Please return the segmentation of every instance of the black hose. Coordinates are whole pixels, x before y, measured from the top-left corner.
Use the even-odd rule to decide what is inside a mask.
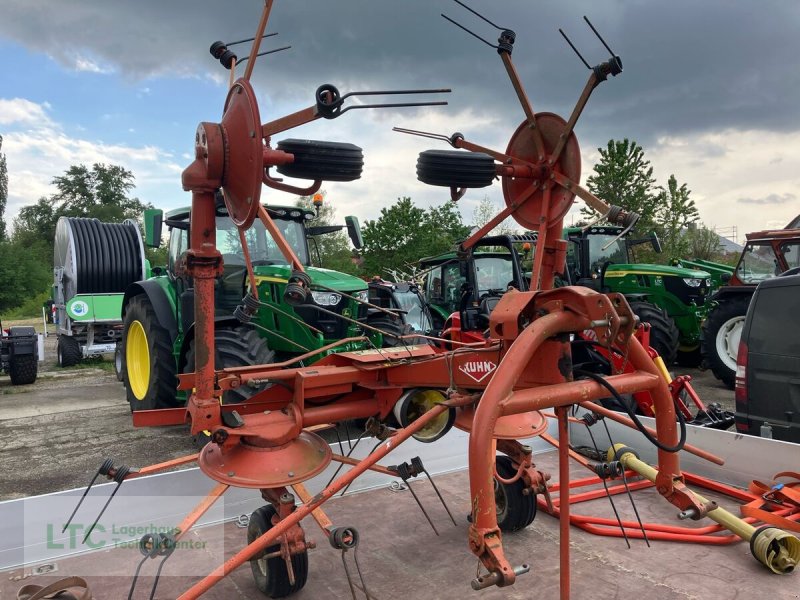
[[[70,232],[69,243],[74,245],[75,255],[74,276],[76,287],[76,293],[92,294],[97,293],[123,293],[131,283],[143,279],[141,251],[137,226],[132,223],[104,223],[96,219],[78,218],[64,218]]]
[[[675,405],[675,410],[680,427],[680,438],[676,446],[667,446],[650,434],[638,418],[634,411],[630,408],[613,385],[600,375],[589,371],[579,370],[575,370],[574,374],[591,379],[598,383],[609,391],[620,404],[639,430],[648,440],[652,444],[665,452],[674,453],[678,452],[684,448],[686,442],[687,434],[686,419],[679,408]]]

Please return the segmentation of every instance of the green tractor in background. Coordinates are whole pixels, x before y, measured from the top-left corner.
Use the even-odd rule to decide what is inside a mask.
[[[668,365],[676,361],[682,366],[696,367],[701,363],[701,325],[708,310],[708,298],[713,288],[711,274],[705,270],[664,265],[635,263],[631,258],[631,247],[641,244],[650,244],[658,254],[662,250],[656,234],[644,239],[631,239],[621,235],[623,228],[611,226],[592,226],[587,228],[575,227],[564,229],[564,237],[570,242],[567,254],[567,269],[570,282],[606,292],[617,292],[625,295],[633,311],[641,320],[650,324],[650,343]]]
[[[294,307],[283,300],[292,269],[259,219],[245,234],[258,292],[258,300],[248,293],[249,281],[238,230],[228,215],[223,202],[218,202],[216,222],[217,245],[223,257],[224,270],[215,287],[216,368],[225,368],[282,361],[318,350],[329,344],[365,334],[360,325],[385,316],[366,306],[369,296],[367,283],[355,276],[312,266],[307,237],[341,230],[343,226],[311,227],[314,212],[296,207],[265,206],[268,213],[306,269],[313,291],[303,304]],[[122,376],[132,411],[180,406],[186,401],[185,394],[177,393],[177,373],[194,371],[194,287],[186,272],[186,253],[189,247],[190,209],[182,208],[164,213],[160,210],[145,210],[145,244],[154,248],[160,246],[162,224],[170,228],[167,268],[152,268],[153,276],[127,287],[122,305],[123,327],[121,348],[123,367]],[[382,334],[368,331],[371,341],[345,343],[307,358],[301,363],[306,365],[332,352],[359,350],[382,345]],[[223,403],[240,402],[252,396],[259,389],[243,386],[224,393]],[[361,233],[356,217],[346,217],[348,234],[355,248],[362,247]],[[243,298],[251,304],[244,312]],[[402,325],[399,321],[395,328],[402,334]],[[386,330],[387,324],[382,322],[380,329]]]

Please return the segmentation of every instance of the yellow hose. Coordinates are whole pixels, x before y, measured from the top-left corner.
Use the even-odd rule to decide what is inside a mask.
[[[756,559],[776,574],[787,574],[792,572],[800,562],[800,539],[789,533],[774,527],[766,527],[758,529],[726,510],[718,507],[709,511],[706,516],[713,520],[744,540],[750,542],[751,551]],[[637,458],[631,450],[622,444],[616,444],[607,452],[607,461],[618,460],[626,469],[630,469],[654,483],[658,472],[655,468]],[[705,504],[707,499],[695,493],[696,497]],[[616,454],[622,449],[622,454]]]

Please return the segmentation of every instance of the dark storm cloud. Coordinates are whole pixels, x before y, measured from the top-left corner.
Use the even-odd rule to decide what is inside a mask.
[[[592,65],[608,56],[580,18],[587,13],[624,62],[624,74],[598,87],[577,130],[585,145],[599,145],[611,137],[636,139],[645,146],[660,136],[729,128],[792,131],[800,129],[800,72],[794,67],[800,50],[800,3],[778,0],[727,2],[612,0],[602,3],[578,0],[556,2],[511,0],[500,3],[474,0],[471,5],[502,26],[511,26],[518,34],[513,58],[535,108],[568,115],[589,74],[556,32],[562,26]],[[331,81],[342,90],[452,86],[451,109],[472,108],[479,114],[501,114],[503,126],[514,127],[522,115],[496,52],[444,21],[438,14],[443,11],[492,41],[498,33],[452,2],[424,0],[307,0],[301,1],[275,0],[269,29],[281,34],[264,42],[264,49],[291,44],[293,49],[262,61],[257,68],[256,87],[276,99],[291,98],[309,104],[317,84]],[[74,64],[76,55],[90,55],[134,79],[173,73],[186,75],[223,74],[207,52],[210,41],[238,39],[254,32],[262,4],[256,0],[224,3],[194,0],[108,2],[97,0],[73,0],[43,3],[26,0],[4,0],[0,16],[0,34],[49,55],[66,64]]]
[[[789,192],[782,194],[770,194],[765,197],[757,198],[741,198],[737,199],[737,203],[759,205],[769,205],[769,206],[785,204],[789,202],[794,202],[797,198],[795,194]]]

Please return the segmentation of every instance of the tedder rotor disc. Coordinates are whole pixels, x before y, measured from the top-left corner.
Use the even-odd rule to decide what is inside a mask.
[[[259,205],[264,166],[260,116],[255,92],[248,80],[238,79],[229,91],[225,104],[225,109],[221,124],[223,130],[225,147],[225,162],[222,183],[222,189],[229,214],[235,225],[241,229],[249,228],[256,217]]]
[[[198,460],[198,465],[205,474],[216,481],[238,487],[262,489],[281,487],[304,481],[323,471],[332,460],[332,452],[330,447],[319,435],[303,430],[297,438],[278,446],[260,445],[257,440],[242,439],[230,448],[221,449],[217,444],[209,443],[203,449]]]
[[[567,126],[566,121],[556,114],[545,112],[536,114],[536,123],[541,134],[545,150],[544,161],[539,161],[532,131],[526,121],[519,126],[512,136],[506,151],[507,155],[531,165],[545,166],[542,172],[550,171],[547,162]],[[573,202],[574,194],[556,184],[546,175],[530,197],[511,215],[519,224],[529,229],[539,229],[543,215],[549,223],[561,219],[565,216]],[[552,168],[576,183],[580,182],[581,164],[580,149],[575,135],[572,131],[558,160]],[[507,207],[520,202],[534,181],[530,178],[502,176],[502,185],[505,200]],[[544,215],[544,195],[543,184],[547,184],[551,191],[548,212]]]

